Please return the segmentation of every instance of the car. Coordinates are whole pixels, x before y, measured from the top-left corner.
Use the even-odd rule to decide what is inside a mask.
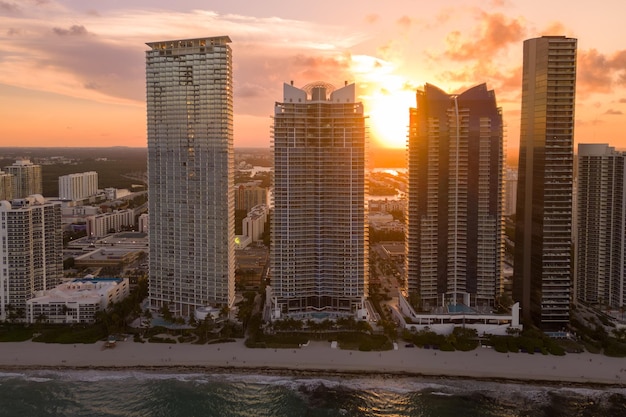
[[[407,343],[409,344],[405,344],[405,348],[413,348],[416,346],[412,343]]]

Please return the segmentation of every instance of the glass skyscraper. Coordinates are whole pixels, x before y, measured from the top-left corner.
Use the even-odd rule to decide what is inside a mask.
[[[524,41],[521,119],[514,263],[513,298],[520,302],[524,325],[532,324],[545,329],[560,329],[569,323],[572,270],[573,148],[577,39],[560,36],[545,36]]]
[[[363,105],[355,100],[355,85],[351,84],[338,89],[327,83],[313,83],[301,89],[285,83],[283,101],[275,105],[273,132],[274,173],[274,210],[272,221],[271,265],[274,318],[284,314],[294,317],[315,317],[320,311],[326,317],[341,315],[354,315],[364,306],[369,276],[365,169],[366,135]]]
[[[433,85],[426,84],[417,94],[417,106],[411,109],[408,147],[407,264],[407,290],[411,303],[421,311],[438,312],[458,311],[456,306],[461,305],[491,309],[501,290],[503,252],[503,125],[501,109],[497,105],[494,91],[488,89],[484,83],[457,95],[448,94]]]
[[[200,306],[230,306],[234,299],[234,187],[232,57],[229,38],[225,36],[154,42],[146,44],[151,48],[146,53],[149,217],[150,230],[149,283],[150,307],[157,310],[166,305],[174,315],[189,316]]]

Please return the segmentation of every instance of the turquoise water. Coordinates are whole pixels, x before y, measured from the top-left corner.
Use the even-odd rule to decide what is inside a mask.
[[[626,415],[626,388],[581,388],[488,382],[454,379],[430,379],[389,377],[359,378],[272,376],[253,374],[224,374],[147,372],[133,371],[20,371],[0,373],[0,416],[301,416],[496,416],[500,417],[529,416],[598,416],[609,417]]]

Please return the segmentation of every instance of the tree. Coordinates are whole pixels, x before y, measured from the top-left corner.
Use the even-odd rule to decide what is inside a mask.
[[[169,322],[172,322],[173,317],[171,312],[167,303],[165,305],[164,303],[161,309],[161,313],[163,317],[163,319]]]

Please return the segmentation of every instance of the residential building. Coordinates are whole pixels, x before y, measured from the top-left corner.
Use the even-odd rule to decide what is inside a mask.
[[[516,210],[517,198],[517,170],[512,168],[507,168],[505,171],[505,194],[504,215],[509,216],[515,214]]]
[[[267,205],[268,196],[267,189],[254,184],[241,184],[236,186],[235,199],[235,204],[236,210],[245,210],[250,211],[254,207],[262,204]]]
[[[149,231],[149,217],[147,213],[142,213],[138,218],[138,231],[144,233],[148,233]]]
[[[183,40],[174,40],[148,43],[149,49],[146,53],[148,157],[149,221],[150,226],[149,287],[150,308],[157,310],[167,306],[174,315],[190,317],[199,306],[231,306],[235,297],[234,276],[234,165],[233,130],[232,53],[227,36]]]
[[[331,84],[317,82],[300,89],[285,83],[283,101],[276,104],[272,131],[274,160],[274,210],[272,215],[271,264],[272,309],[274,319],[283,315],[295,317],[334,317],[338,315],[361,315],[367,293],[369,274],[365,167],[366,139],[365,117],[362,104],[356,101],[355,85],[351,84],[335,89]]]
[[[13,198],[25,198],[31,195],[42,194],[42,170],[41,165],[33,164],[30,160],[23,159],[19,160],[17,159],[13,165],[5,167],[6,172],[13,175]]]
[[[0,201],[0,321],[10,320],[25,321],[26,301],[34,296],[35,292],[49,289],[58,284],[63,276],[63,240],[61,224],[61,203],[46,203],[42,195],[34,195],[23,199],[15,199],[11,201]]]
[[[9,201],[13,199],[13,175],[0,170],[0,201],[5,200]]]
[[[408,156],[407,255],[406,259],[408,295],[412,303],[422,311],[435,312],[442,308],[461,305],[490,309],[501,292],[503,252],[503,164],[504,156],[502,111],[497,105],[494,91],[487,89],[486,84],[480,84],[460,94],[448,94],[433,85],[427,84],[417,92],[417,106],[410,110]]]
[[[577,230],[576,253],[576,299],[599,309],[618,309],[626,305],[625,273],[626,269],[626,153],[617,151],[606,144],[578,144]]]
[[[520,302],[524,325],[534,325],[547,330],[560,329],[569,323],[572,279],[573,144],[576,79],[576,59],[577,39],[560,36],[545,36],[526,40],[524,46],[519,160],[513,284],[513,299]]]
[[[86,218],[86,225],[87,236],[92,237],[102,237],[112,233],[134,229],[136,224],[135,219],[135,214],[133,209],[126,209],[124,210],[118,210],[111,212],[97,214]]]
[[[91,172],[78,173],[61,176],[58,179],[59,199],[73,201],[82,200],[97,195],[98,189],[98,174],[94,171],[89,171]]]
[[[242,226],[244,236],[249,236],[252,242],[262,240],[263,235],[268,216],[268,210],[266,204],[262,204],[252,208],[246,217],[243,219]]]
[[[96,278],[89,276],[85,278],[72,280],[45,291],[38,291],[35,297],[27,300],[26,316],[28,324],[40,322],[60,324],[88,324],[95,323],[97,312],[106,310],[109,305],[119,302],[129,295],[129,280],[120,278]]]

